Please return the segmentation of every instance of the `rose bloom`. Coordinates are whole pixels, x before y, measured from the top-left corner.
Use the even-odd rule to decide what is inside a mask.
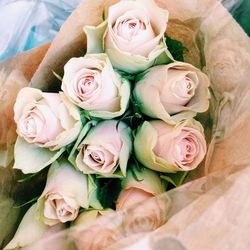
[[[106,248],[112,245],[117,239],[119,235],[117,231],[105,225],[108,222],[104,218],[114,210],[108,209],[105,210],[92,210],[81,213],[75,221],[73,225],[77,227],[72,232],[72,236],[76,245],[78,250],[101,250]],[[93,223],[93,224],[89,226],[89,223]]]
[[[136,99],[141,111],[145,114],[153,118],[157,118],[163,120],[168,123],[173,124],[184,118],[193,117],[198,113],[204,112],[208,109],[210,96],[208,87],[210,83],[208,77],[198,69],[191,65],[191,64],[179,62],[175,62],[167,65],[162,65],[153,67],[148,70],[145,75],[136,85],[134,92]]]
[[[113,120],[108,121],[100,122],[96,127],[92,128],[85,138],[80,144],[78,148],[79,152],[76,158],[76,165],[78,169],[82,171],[86,174],[98,174],[106,176],[112,176],[119,166],[122,174],[124,177],[126,174],[127,162],[129,158],[130,153],[132,149],[131,134],[131,130],[126,124],[121,122],[117,125],[117,121]]]
[[[170,202],[168,198],[164,195],[156,197],[136,206],[136,205],[130,208],[125,212],[122,226],[124,231],[127,236],[133,235],[136,233],[150,232],[158,228],[167,222],[167,214],[169,207]]]
[[[80,114],[77,108],[71,103],[67,99],[63,93],[45,93],[37,89],[26,87],[19,92],[14,108],[14,118],[17,125],[17,134],[29,143],[37,145],[39,147],[49,148],[51,150],[56,150],[69,144],[76,139],[80,131],[81,127]]]
[[[150,0],[139,0],[135,1],[121,1],[113,5],[109,8],[108,19],[96,27],[85,26],[85,31],[87,36],[87,40],[90,45],[88,47],[88,53],[96,53],[104,50],[108,55],[114,67],[130,73],[135,73],[142,71],[151,66],[156,62],[159,56],[161,56],[161,63],[165,63],[170,61],[172,57],[168,51],[164,39],[164,33],[166,30],[168,18],[168,11],[158,7],[154,1]]]
[[[89,111],[90,116],[99,117],[104,119],[108,119],[122,115],[125,111],[129,102],[130,92],[130,85],[128,81],[115,72],[106,54],[88,54],[83,57],[70,59],[64,67],[64,74],[62,82],[62,89],[67,97],[74,103],[83,109]]]
[[[209,75],[214,86],[221,92],[231,92],[235,89],[240,85],[248,84],[248,77],[246,77],[249,71],[249,67],[245,66],[250,64],[250,58],[246,55],[248,52],[245,46],[241,46],[237,43],[233,43],[231,39],[224,38],[219,40],[217,39],[210,43],[208,49],[204,52],[206,52],[206,67]]]
[[[38,214],[41,221],[50,226],[57,224],[61,222],[63,223],[75,220],[77,217],[80,207],[88,208],[89,204],[88,198],[88,194],[87,177],[78,171],[69,163],[67,161],[61,160],[61,161],[53,163],[50,168],[48,174],[47,182],[44,190],[41,196],[38,200]]]
[[[134,175],[130,169],[127,173],[127,177],[122,180],[122,185],[123,189],[120,194],[117,200],[116,205],[116,209],[126,209],[133,206],[135,204],[142,202],[147,199],[153,197],[162,193],[166,190],[161,179],[157,173],[151,170],[145,168],[141,168],[139,172],[134,166],[129,166],[133,169]],[[137,178],[135,178],[135,173],[136,175]]]
[[[149,199],[164,192],[165,188],[164,183],[156,172],[142,167],[140,171],[132,166],[134,174],[130,169],[127,174],[126,178],[122,180],[122,185],[123,189],[118,198],[116,204],[116,209],[119,210],[124,209],[127,211],[124,214],[123,223],[122,225],[126,235],[129,235],[135,233],[145,232],[154,230],[166,222],[166,218],[167,208],[170,202],[165,198],[159,198]],[[143,204],[139,203],[143,202]],[[150,199],[147,201],[145,200]]]
[[[195,169],[201,162],[205,156],[206,152],[206,143],[203,131],[203,128],[200,123],[192,119],[183,121],[175,125],[170,125],[162,121],[158,120],[143,123],[136,135],[134,143],[136,157],[143,165],[156,171],[173,173],[177,171],[187,171]]]

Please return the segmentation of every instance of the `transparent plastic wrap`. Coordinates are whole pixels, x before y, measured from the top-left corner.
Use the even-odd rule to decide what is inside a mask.
[[[16,54],[33,48],[46,43],[52,40],[59,30],[62,24],[76,7],[80,0],[65,1],[61,0],[47,0],[41,1],[19,0],[20,1],[12,0],[2,0],[0,3],[0,16],[3,21],[0,24],[0,30],[1,34],[0,43],[0,61],[8,58]],[[6,28],[6,24],[8,24],[8,28]]]
[[[51,233],[26,249],[163,249],[200,249],[249,249],[250,244],[248,234],[250,227],[250,220],[248,214],[250,206],[249,192],[250,178],[250,153],[249,149],[250,135],[250,112],[249,108],[250,100],[249,78],[250,74],[250,42],[248,37],[220,2],[213,0],[198,1],[194,0],[157,0],[158,5],[169,10],[170,16],[167,33],[173,38],[180,40],[187,49],[184,55],[185,61],[190,62],[205,71],[209,76],[212,82],[211,91],[212,96],[210,113],[212,126],[211,139],[208,149],[206,160],[201,167],[190,174],[186,184],[129,209],[97,220],[94,224],[88,224],[84,227],[76,226],[58,233]],[[52,69],[60,75],[63,71],[63,66],[70,57],[82,55],[86,46],[86,38],[82,31],[84,25],[98,25],[102,20],[103,13],[114,1],[98,0],[94,1],[83,1],[67,20],[47,51],[47,47],[39,48],[9,61],[0,64],[0,72],[2,72],[1,90],[6,99],[5,105],[9,105],[9,111],[13,106],[15,95],[5,90],[19,88],[29,85],[45,90],[52,90],[60,84],[52,73]],[[13,120],[13,114],[7,112],[9,119],[3,119],[1,126],[3,138],[1,142],[1,151],[9,156],[6,167],[0,169],[1,189],[1,199],[0,240],[2,247],[11,239],[24,212],[28,207],[16,208],[16,206],[25,202],[34,196],[32,186],[36,186],[36,193],[43,187],[46,176],[34,179],[30,182],[20,183],[16,181],[21,178],[21,173],[12,169],[11,146],[6,134],[13,133],[12,144],[15,140],[15,126]],[[87,247],[89,240],[88,232],[92,232],[91,237],[100,237],[100,243],[105,245]],[[1,104],[1,112],[6,112]]]

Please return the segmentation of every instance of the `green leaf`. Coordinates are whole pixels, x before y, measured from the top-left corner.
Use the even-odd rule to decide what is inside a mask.
[[[52,70],[53,75],[59,80],[62,81],[62,77],[54,71]]]
[[[118,197],[122,189],[121,182],[121,180],[119,179],[97,179],[99,180],[98,191],[98,198],[104,209],[106,208],[110,208],[114,207],[114,204]]]
[[[184,53],[187,49],[183,46],[182,42],[178,41],[179,40],[172,39],[166,35],[165,37],[165,41],[170,52],[175,60],[184,62]]]
[[[39,196],[38,196],[36,197],[35,197],[27,202],[24,203],[20,205],[14,206],[14,208],[20,208],[35,202],[38,200]]]
[[[170,183],[176,187],[177,187],[183,184],[183,183],[189,172],[187,171],[183,172],[179,172],[171,174],[163,175],[160,176],[162,179]]]

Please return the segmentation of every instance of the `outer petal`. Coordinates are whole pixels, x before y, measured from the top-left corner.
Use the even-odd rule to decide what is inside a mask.
[[[125,125],[124,123],[120,123],[118,127],[118,131],[120,132],[122,141],[123,144],[121,149],[119,162],[120,164],[120,168],[123,176],[126,176],[127,165],[129,157],[132,151],[132,143],[131,132],[130,128]]]
[[[37,101],[42,98],[42,91],[38,89],[27,87],[24,88],[19,91],[14,107],[14,116],[15,122],[19,122],[18,121],[21,116],[23,112],[23,110],[27,104],[36,102]]]
[[[97,218],[98,216],[107,215],[108,215],[114,211],[111,209],[106,209],[104,210],[93,210],[82,212],[75,221],[73,225],[85,225],[89,223],[94,222]]]
[[[87,176],[81,173],[74,169],[72,165],[68,162],[64,160],[60,160],[55,162],[52,164],[48,173],[47,182],[44,190],[41,196],[38,200],[38,205],[37,209],[40,220],[44,221],[45,223],[50,225],[52,222],[48,219],[43,216],[45,197],[46,194],[50,192],[57,192],[64,196],[69,197],[75,200],[79,206],[84,208],[88,208],[89,204],[88,195],[88,189]]]
[[[153,170],[163,172],[174,173],[179,170],[176,166],[173,165],[168,163],[154,154],[153,149],[155,147],[157,140],[157,133],[156,131],[150,123],[146,121],[143,124],[139,129],[136,135],[134,142],[134,147],[136,158],[145,166]]]
[[[65,150],[65,148],[62,148],[58,151],[50,151],[49,149],[37,147],[37,146],[29,143],[20,137],[18,137],[16,142],[15,145],[14,152],[14,156],[15,162],[13,168],[18,169],[19,169],[25,174],[34,173],[38,172],[46,167],[55,161]]]
[[[72,143],[75,139],[76,140],[81,130],[82,126],[79,109],[72,103],[71,103],[63,93],[60,93],[60,97],[67,111],[67,114],[65,115],[62,114],[60,118],[62,124],[66,129],[64,132],[60,133],[56,139],[56,140],[50,142],[45,145],[45,146],[50,148],[50,150],[57,150]]]
[[[168,63],[172,61],[172,57],[166,46],[164,42],[162,42],[157,46],[156,46],[154,50],[151,51],[147,57],[142,56],[120,51],[114,48],[110,49],[108,47],[105,51],[108,55],[113,66],[116,68],[131,74],[136,74],[143,71],[152,66],[155,65]]]
[[[77,149],[79,145],[90,129],[91,127],[96,125],[97,123],[97,122],[92,120],[92,121],[87,122],[82,129],[73,148],[72,149],[68,158],[69,162],[74,166],[77,168],[75,161],[77,154]]]
[[[61,224],[54,227],[50,227],[39,221],[36,217],[36,211],[37,205],[36,203],[31,207],[29,209],[24,216],[13,238],[4,249],[4,250],[17,249],[28,246],[29,245],[39,240],[44,236],[49,234],[49,231],[55,231],[52,233],[56,233],[55,232],[63,229],[63,225]]]
[[[104,42],[103,38],[106,30],[107,28],[107,21],[104,21],[99,25],[95,27],[96,26],[85,26],[83,29],[87,37],[87,54],[91,54],[100,53],[104,52]]]

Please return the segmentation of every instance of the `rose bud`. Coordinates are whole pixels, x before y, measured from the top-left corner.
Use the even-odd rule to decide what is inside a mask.
[[[172,57],[168,50],[164,40],[164,34],[166,30],[168,18],[168,11],[158,7],[154,1],[150,0],[139,0],[135,1],[121,1],[113,5],[109,9],[108,18],[97,27],[85,26],[84,30],[85,30],[87,37],[87,53],[99,53],[105,51],[108,55],[114,67],[129,73],[137,73],[146,69],[153,65],[153,64],[166,63],[172,60]]]
[[[125,235],[130,236],[136,233],[146,232],[155,230],[166,222],[166,218],[167,210],[169,206],[169,201],[165,195],[161,196],[151,199],[147,199],[162,194],[165,190],[165,186],[160,178],[157,173],[149,169],[143,168],[139,171],[134,168],[132,174],[131,169],[128,173],[126,179],[123,180],[123,190],[120,194],[117,201],[116,206],[118,210],[122,209],[126,209],[124,215],[122,227],[124,231]]]
[[[156,171],[171,173],[179,171],[187,171],[195,169],[202,161],[206,153],[206,143],[202,125],[193,119],[191,120],[187,120],[180,122],[175,125],[170,125],[162,121],[158,120],[148,122],[144,122],[137,132],[134,143],[135,153],[137,159],[145,166]]]
[[[74,241],[76,245],[78,250],[98,250],[105,249],[114,243],[118,239],[118,234],[116,230],[114,230],[106,225],[104,218],[114,211],[111,209],[107,209],[105,210],[92,210],[81,213],[74,223],[73,226],[77,226],[73,232],[72,236],[75,240]],[[94,222],[94,224],[89,224]]]
[[[80,144],[78,148],[79,152],[76,158],[76,165],[79,170],[86,174],[99,174],[105,176],[112,176],[119,167],[121,171],[121,175],[125,177],[126,173],[127,164],[132,148],[131,134],[131,130],[125,123],[112,120],[101,122],[91,129],[85,138]]]
[[[137,81],[134,93],[135,99],[136,99],[140,109],[143,113],[151,117],[160,119],[168,123],[173,124],[185,118],[185,119],[194,117],[198,113],[205,112],[209,106],[209,100],[210,96],[208,86],[209,88],[209,80],[207,76],[198,69],[191,65],[191,64],[179,62],[175,62],[170,64],[157,66],[150,68],[141,80]]]
[[[122,182],[123,189],[118,198],[116,205],[116,209],[125,209],[143,201],[156,195],[162,194],[165,190],[165,187],[161,179],[156,172],[150,170],[145,168],[143,168],[139,171],[134,168],[127,172],[126,178]]]
[[[37,205],[36,203],[31,207],[29,209],[24,216],[13,238],[4,249],[5,250],[12,250],[21,248],[29,246],[29,245],[38,241],[48,236],[49,235],[51,236],[56,233],[60,231],[64,228],[63,224],[59,224],[55,226],[51,227],[50,227],[37,219],[36,214]]]
[[[49,170],[46,185],[44,190],[41,196],[38,200],[38,214],[41,221],[50,226],[57,224],[61,222],[63,223],[74,220],[77,218],[80,207],[87,208],[89,207],[88,192],[87,177],[75,169],[71,164],[64,160],[61,160],[52,164]]]
[[[64,67],[64,74],[62,82],[62,90],[69,99],[78,106],[87,111],[88,111],[90,116],[97,117],[104,119],[109,119],[120,116],[125,112],[129,101],[130,93],[130,83],[125,78],[121,78],[119,74],[115,72],[106,54],[88,54],[83,57],[70,59]]]

